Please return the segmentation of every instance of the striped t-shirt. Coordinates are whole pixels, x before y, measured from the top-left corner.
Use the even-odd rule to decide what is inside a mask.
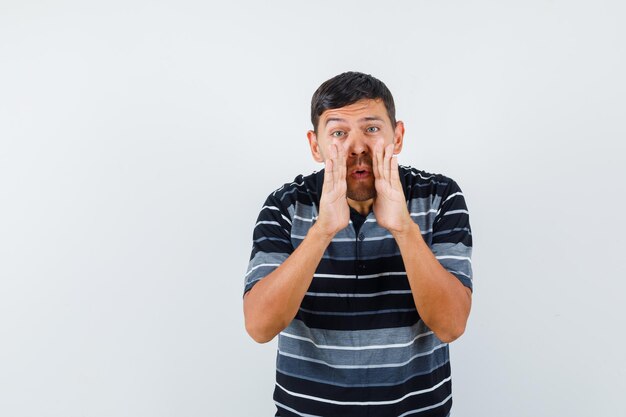
[[[335,236],[323,255],[296,317],[279,335],[274,396],[278,416],[321,416],[325,417],[448,416],[452,404],[449,350],[422,321],[415,306],[399,249],[390,232],[377,224],[374,213],[370,212],[357,232],[352,222]],[[454,181],[442,175],[429,174],[410,167],[399,166],[400,176],[411,218],[419,225],[423,238],[443,266],[467,287],[472,289],[471,249],[472,239],[467,208],[462,191]],[[302,241],[317,218],[324,170],[305,176],[299,176],[270,195],[261,209],[254,231],[252,252],[245,280],[245,293],[283,262]]]

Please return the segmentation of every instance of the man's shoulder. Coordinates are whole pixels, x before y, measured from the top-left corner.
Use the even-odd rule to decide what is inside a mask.
[[[319,190],[318,183],[321,172],[319,171],[314,171],[309,174],[299,174],[291,181],[285,183],[270,193],[268,199],[276,200],[288,205],[300,200],[311,203],[317,200]]]
[[[421,190],[419,194],[430,193],[440,194],[451,187],[456,186],[456,182],[451,178],[443,174],[437,173],[433,173],[418,169],[411,166],[399,165],[400,175],[403,183],[407,189],[412,194]]]

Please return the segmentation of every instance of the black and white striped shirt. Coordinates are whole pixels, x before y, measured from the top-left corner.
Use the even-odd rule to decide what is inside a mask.
[[[335,236],[323,255],[296,317],[279,335],[274,399],[278,416],[359,416],[448,416],[452,404],[449,350],[422,321],[414,303],[399,249],[390,232],[377,224],[374,213],[370,212],[357,230],[353,221]],[[411,218],[419,225],[423,238],[441,264],[467,287],[472,289],[472,272],[471,263],[472,239],[467,208],[462,191],[454,181],[442,175],[428,174],[410,167],[399,166],[400,174]],[[245,280],[246,292],[284,261],[302,241],[317,218],[324,170],[306,176],[299,176],[270,195],[261,210],[254,230],[252,252]]]

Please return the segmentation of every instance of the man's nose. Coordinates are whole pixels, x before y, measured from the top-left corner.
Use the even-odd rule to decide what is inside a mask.
[[[352,141],[350,142],[348,152],[350,156],[358,156],[367,154],[370,151],[366,142],[365,138],[360,135],[356,135],[352,137]]]

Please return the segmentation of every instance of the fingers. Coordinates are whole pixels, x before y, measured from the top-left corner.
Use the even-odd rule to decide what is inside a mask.
[[[333,176],[334,178],[333,171],[333,163],[332,159],[326,159],[325,164],[325,168],[323,185],[324,189],[328,189],[329,190],[332,188],[333,184]]]
[[[385,147],[382,140],[374,146],[372,162],[373,160],[373,170],[375,178],[383,181],[391,185],[400,182],[397,157],[394,154],[394,144],[389,144]]]
[[[391,159],[391,177],[390,177],[392,182],[400,183],[400,178],[398,166],[398,160],[397,155],[393,155]]]
[[[386,146],[385,147],[381,141],[375,145],[374,149],[373,164],[374,174],[377,179],[382,179],[389,184],[394,177],[392,170],[393,147],[393,143]],[[397,160],[396,162],[396,169],[397,167]]]
[[[324,183],[323,185],[325,189],[329,191],[333,188],[334,184],[334,177],[335,165],[334,161],[335,161],[337,152],[334,145],[329,145],[327,152],[327,157],[325,161]]]
[[[337,151],[336,166],[336,173],[335,180],[337,184],[344,184],[346,181],[347,166],[346,165],[346,154],[344,148],[341,146],[336,146]]]
[[[391,180],[391,160],[393,156],[393,144],[390,144],[385,147],[385,149],[383,161],[383,177],[385,181],[390,182]]]
[[[346,172],[347,172],[345,151],[342,147],[332,144],[330,144],[327,149],[327,153],[328,157],[325,162],[324,186],[327,191],[340,190],[346,185]]]
[[[376,179],[383,179],[383,141],[381,140],[376,143],[374,150],[374,154],[372,159],[374,175]]]
[[[401,183],[399,171],[399,165],[397,155],[394,154],[394,148],[393,144],[387,145],[385,157],[389,162],[388,178],[389,184],[393,187],[401,187]]]

